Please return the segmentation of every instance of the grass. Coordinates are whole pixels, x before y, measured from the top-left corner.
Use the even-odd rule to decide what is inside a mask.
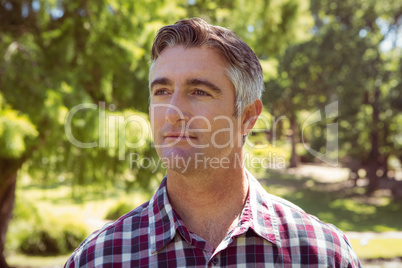
[[[369,240],[362,243],[360,239],[351,239],[351,243],[353,248],[360,259],[372,259],[385,258],[385,259],[398,257],[402,257],[402,239],[382,238],[374,238]]]
[[[69,255],[55,256],[50,257],[36,256],[28,256],[20,254],[13,254],[9,256],[8,255],[7,261],[10,266],[17,267],[25,267],[29,265],[29,267],[62,267],[68,259]]]
[[[296,177],[292,175],[277,173],[269,173],[261,181],[268,192],[286,199],[292,202],[300,207],[310,214],[317,216],[320,220],[333,224],[344,231],[368,232],[402,231],[402,202],[395,202],[389,197],[368,198],[363,194],[364,190],[358,187],[350,187],[346,182],[328,183],[318,182],[310,177]]]
[[[35,205],[40,212],[45,215],[48,214],[57,217],[64,215],[73,215],[78,220],[87,221],[90,219],[96,219],[100,221],[104,219],[108,210],[119,201],[124,200],[128,203],[131,202],[134,208],[150,198],[150,194],[139,191],[135,191],[128,193],[119,189],[112,189],[106,190],[102,193],[93,190],[93,189],[90,185],[80,190],[88,193],[76,199],[72,199],[72,192],[71,187],[59,184],[51,187],[45,187],[38,185],[20,186],[17,190],[16,195],[20,202],[28,202]],[[100,227],[95,223],[95,229]],[[89,222],[93,224],[94,220]]]

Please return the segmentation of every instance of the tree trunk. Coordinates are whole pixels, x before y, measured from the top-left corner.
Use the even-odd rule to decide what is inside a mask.
[[[10,175],[3,180],[0,186],[0,254],[0,267],[9,267],[6,262],[4,255],[5,246],[7,230],[8,229],[8,225],[12,217],[12,213],[14,206],[15,196],[15,192],[17,176],[17,172],[13,173],[15,174]]]
[[[367,190],[367,194],[371,194],[379,188],[379,178],[377,174],[377,170],[379,169],[379,131],[378,127],[379,119],[379,106],[380,88],[376,87],[374,95],[374,99],[371,103],[373,110],[372,117],[371,140],[371,149],[368,160],[368,166],[366,170],[367,172],[367,177],[369,180],[369,182]]]
[[[296,141],[297,134],[297,130],[296,117],[294,113],[293,112],[290,118],[290,125],[292,133],[290,137],[291,139],[291,152],[290,163],[289,167],[292,168],[297,167],[298,165],[298,158],[296,150],[297,139]]]
[[[383,172],[381,177],[384,178],[388,178],[388,174],[389,168],[388,164],[389,154],[387,154],[382,156],[381,164],[381,168]]]
[[[22,158],[16,159],[0,159],[0,220],[0,267],[9,267],[6,262],[4,255],[6,236],[9,223],[11,219],[14,206],[15,198],[15,194],[17,175],[17,171],[19,170],[26,159],[24,155]]]
[[[353,186],[357,186],[357,181],[359,177],[358,175],[358,171],[360,166],[360,160],[352,156],[350,158],[349,166],[350,170],[350,174],[349,179],[350,180],[353,182]],[[354,148],[356,148],[355,146]]]

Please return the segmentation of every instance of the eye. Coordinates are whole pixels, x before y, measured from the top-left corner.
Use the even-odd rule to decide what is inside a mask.
[[[155,90],[153,95],[164,95],[168,94],[167,90],[163,89],[157,89],[159,90]]]
[[[196,89],[194,92],[195,95],[205,96],[209,96],[211,95],[202,90]]]

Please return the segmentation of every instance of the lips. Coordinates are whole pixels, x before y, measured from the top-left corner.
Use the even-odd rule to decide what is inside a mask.
[[[179,139],[196,139],[196,136],[190,133],[173,132],[166,132],[168,133],[164,133],[163,136],[164,138]]]

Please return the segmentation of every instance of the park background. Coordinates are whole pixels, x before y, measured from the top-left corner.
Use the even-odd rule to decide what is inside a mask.
[[[252,158],[270,159],[247,165],[270,192],[288,199],[322,220],[336,225],[348,234],[357,253],[366,264],[381,267],[374,259],[386,258],[397,265],[402,255],[402,187],[401,163],[402,153],[402,2],[398,0],[310,0],[132,0],[0,0],[0,267],[10,266],[27,267],[59,267],[86,236],[104,224],[139,205],[150,197],[163,177],[164,169],[159,166],[130,165],[130,155],[136,154],[146,158],[157,158],[151,139],[140,123],[124,121],[128,117],[142,118],[148,123],[148,73],[151,45],[159,27],[190,17],[200,17],[211,23],[232,29],[255,51],[263,66],[265,86],[263,120],[259,121],[245,148]],[[80,109],[66,125],[73,108],[83,104],[93,108]],[[329,117],[324,108],[335,104],[335,113]],[[303,127],[312,114],[318,117],[314,124]],[[284,159],[287,167],[275,165],[275,159]],[[73,144],[71,137],[87,146]],[[129,146],[140,142],[142,146]],[[328,149],[327,144],[337,145]]]

